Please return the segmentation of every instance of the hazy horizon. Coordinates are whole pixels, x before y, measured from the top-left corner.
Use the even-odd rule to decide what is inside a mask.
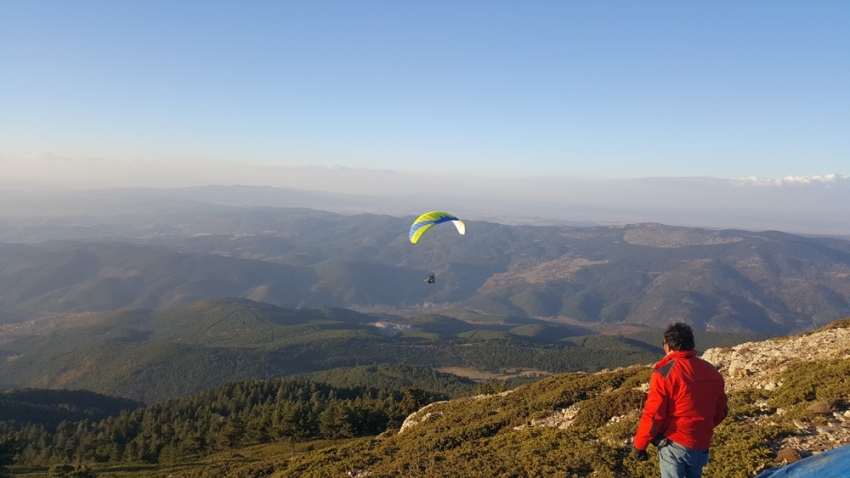
[[[306,165],[242,164],[219,162],[214,167],[198,168],[191,180],[185,180],[184,165],[116,162],[51,156],[30,158],[22,162],[0,157],[6,175],[0,186],[7,200],[14,191],[34,193],[100,191],[146,188],[216,204],[246,206],[307,207],[337,212],[406,215],[437,209],[449,210],[466,218],[512,224],[546,225],[550,224],[607,225],[654,222],[680,226],[756,230],[777,230],[796,234],[850,236],[850,178],[837,174],[810,177],[794,176],[778,179],[750,178],[667,178],[589,179],[558,177],[509,178],[461,176],[448,177],[363,168],[321,167]],[[0,207],[0,215],[15,216],[11,202]],[[55,182],[45,182],[43,170],[53,171]],[[211,186],[231,186],[208,194],[203,191]]]
[[[264,186],[364,197],[312,202],[339,210],[405,214],[424,209],[448,209],[467,216],[516,223],[570,222],[612,224],[649,221],[700,227],[770,229],[809,234],[850,235],[850,56],[850,4],[759,3],[659,4],[610,2],[574,3],[557,2],[464,4],[455,2],[399,3],[381,1],[297,3],[125,3],[36,1],[0,3],[0,83],[0,192],[19,189],[180,188],[214,185]],[[247,203],[263,204],[261,198],[244,198]]]

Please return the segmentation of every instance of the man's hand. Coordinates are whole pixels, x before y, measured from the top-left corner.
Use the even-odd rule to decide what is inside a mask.
[[[640,462],[648,460],[649,458],[647,453],[646,450],[642,450],[634,449],[633,453],[633,457],[636,461]]]

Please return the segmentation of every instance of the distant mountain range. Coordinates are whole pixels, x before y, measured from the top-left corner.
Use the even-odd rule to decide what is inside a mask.
[[[349,216],[307,209],[222,207],[199,203],[196,210],[162,206],[158,211],[58,219],[10,218],[0,221],[0,237],[74,237],[83,242],[0,243],[0,321],[10,322],[55,313],[116,310],[127,306],[166,310],[209,297],[242,297],[286,307],[324,306],[383,311],[426,308],[433,310],[464,309],[489,314],[535,317],[599,329],[614,326],[661,327],[675,320],[686,320],[700,330],[786,333],[807,329],[850,314],[850,241],[803,237],[775,232],[720,231],[649,224],[586,227],[548,226],[510,226],[469,220],[465,237],[450,228],[434,228],[418,245],[409,244],[406,233],[413,218],[364,214]],[[436,285],[422,283],[429,272],[437,274]]]

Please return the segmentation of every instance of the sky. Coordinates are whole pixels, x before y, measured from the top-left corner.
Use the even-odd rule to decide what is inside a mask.
[[[708,178],[732,185],[850,187],[850,2],[738,2],[512,1],[313,1],[309,2],[233,1],[0,1],[0,188],[24,184],[71,188],[126,186],[175,187],[209,184],[245,184],[297,187],[363,194],[398,194],[421,185],[457,191],[475,182],[483,195],[512,194],[531,199],[580,202],[585,199],[553,193],[579,184],[605,184],[608,191],[632,179]]]

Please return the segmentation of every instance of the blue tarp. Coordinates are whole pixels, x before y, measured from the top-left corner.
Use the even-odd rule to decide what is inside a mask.
[[[835,449],[811,456],[797,462],[778,468],[767,470],[757,475],[755,478],[801,478],[805,477],[830,478],[850,478],[850,445],[846,445]]]

